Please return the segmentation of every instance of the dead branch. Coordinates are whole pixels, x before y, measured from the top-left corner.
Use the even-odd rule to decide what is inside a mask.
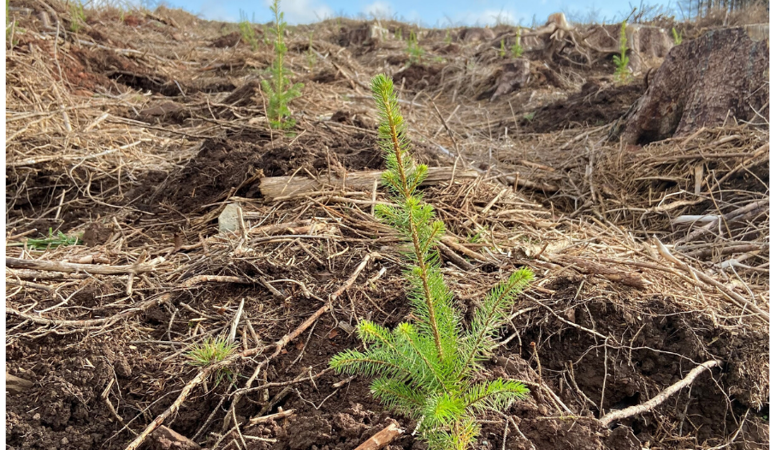
[[[160,257],[147,264],[142,264],[118,266],[87,264],[82,264],[52,261],[32,260],[6,257],[6,267],[17,269],[27,269],[59,272],[68,273],[84,273],[108,275],[127,274],[134,274],[154,271],[158,265],[164,262],[164,258]]]
[[[612,422],[637,415],[649,411],[658,406],[674,394],[683,388],[689,385],[703,372],[713,367],[721,366],[723,362],[716,360],[711,360],[696,367],[688,373],[685,378],[670,386],[656,396],[644,403],[609,413],[602,417],[599,421],[603,426],[608,427]]]
[[[266,423],[272,420],[276,420],[289,417],[294,414],[295,410],[291,409],[290,410],[280,411],[274,414],[264,416],[251,418],[249,422],[249,426],[253,426],[262,423]]]

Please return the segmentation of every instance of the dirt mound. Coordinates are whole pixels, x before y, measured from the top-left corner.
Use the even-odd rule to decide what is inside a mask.
[[[234,47],[241,42],[242,38],[240,32],[233,32],[226,35],[221,36],[213,40],[210,45],[216,48],[227,48]]]
[[[524,130],[543,133],[578,127],[606,125],[613,122],[622,116],[628,109],[644,92],[643,80],[633,80],[630,84],[620,85],[614,84],[610,78],[588,81],[581,87],[581,91],[570,96],[566,99],[558,101],[531,112],[531,117],[519,117],[517,121],[518,127]],[[515,127],[511,124],[506,124],[510,128]]]
[[[417,91],[439,86],[441,79],[441,75],[443,67],[438,65],[428,65],[415,63],[398,72],[393,75],[393,81],[398,85],[402,85],[409,90]]]
[[[264,176],[274,177],[299,173],[315,175],[328,168],[343,170],[380,169],[385,162],[376,147],[375,136],[367,133],[358,133],[341,140],[326,132],[325,138],[298,138],[295,143],[288,140],[273,142],[269,134],[256,134],[252,132],[242,132],[220,139],[205,140],[197,155],[177,174],[171,176],[159,190],[158,195],[175,205],[180,211],[191,212],[234,195],[247,198],[260,198],[259,179]],[[346,114],[342,113],[337,116],[338,122],[345,122]]]

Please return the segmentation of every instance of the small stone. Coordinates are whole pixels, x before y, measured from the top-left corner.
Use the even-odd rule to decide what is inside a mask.
[[[41,417],[42,416],[38,413],[37,413],[31,418],[35,421],[39,421]]]
[[[65,436],[61,441],[61,445],[65,446],[69,444],[69,442],[67,438]]]
[[[224,234],[229,232],[236,233],[240,231],[240,221],[238,212],[242,211],[240,206],[236,203],[228,204],[219,216],[218,221],[220,233]]]

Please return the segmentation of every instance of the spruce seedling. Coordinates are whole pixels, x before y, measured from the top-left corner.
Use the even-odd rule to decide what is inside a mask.
[[[83,27],[86,22],[86,18],[85,14],[84,7],[80,0],[75,0],[70,6],[70,17],[71,15],[70,31],[74,33],[78,33],[81,28]]]
[[[329,364],[338,372],[377,377],[371,384],[371,393],[389,408],[419,421],[418,432],[432,450],[465,450],[474,442],[479,430],[477,415],[484,410],[505,410],[513,400],[524,398],[529,391],[521,383],[509,380],[480,381],[481,364],[492,349],[497,330],[504,324],[515,297],[533,277],[528,269],[519,269],[492,290],[479,306],[467,330],[462,328],[460,312],[454,306],[453,295],[445,283],[439,264],[437,245],[444,233],[444,224],[435,218],[434,208],[424,202],[417,188],[427,176],[428,166],[415,163],[411,155],[405,125],[393,87],[392,79],[384,75],[376,75],[372,82],[372,90],[379,112],[379,144],[385,154],[386,168],[381,180],[391,193],[394,205],[376,205],[376,215],[398,231],[406,243],[404,275],[408,282],[408,298],[411,303],[413,321],[399,324],[392,330],[366,320],[359,322],[357,334],[367,347],[364,351],[350,349],[334,356]]]
[[[504,39],[500,41],[499,57],[504,59],[507,53],[505,43],[505,39]]]
[[[615,74],[616,79],[621,82],[625,82],[630,75],[630,71],[628,68],[629,59],[626,53],[628,49],[627,45],[626,28],[626,21],[624,20],[621,24],[619,41],[620,40],[620,55],[613,55],[613,61],[616,67]]]
[[[272,128],[288,129],[294,127],[295,121],[290,117],[291,113],[288,107],[290,101],[301,96],[301,89],[305,86],[301,83],[290,84],[290,70],[283,65],[287,51],[284,41],[284,34],[286,27],[283,14],[280,10],[280,0],[274,0],[270,9],[274,13],[275,19],[274,27],[269,30],[274,34],[274,48],[275,58],[271,67],[272,80],[262,80],[262,86],[268,96],[267,116]]]
[[[232,355],[237,350],[237,345],[228,341],[226,338],[206,338],[203,342],[192,347],[186,354],[190,365],[203,368],[222,361]],[[233,374],[226,367],[217,373],[215,384],[218,385],[224,377],[230,378]]]
[[[251,47],[252,51],[256,51],[258,47],[259,42],[257,38],[252,24],[249,20],[247,15],[244,10],[239,10],[240,18],[238,25],[242,39],[246,43]]]
[[[672,27],[672,33],[674,40],[674,44],[676,45],[680,45],[682,42],[682,37],[677,31],[675,27]]]
[[[306,52],[306,57],[309,68],[312,73],[312,71],[316,61],[316,56],[315,51],[313,47],[313,32],[310,32],[309,39],[308,48]]]
[[[519,58],[523,53],[523,48],[521,45],[521,28],[518,28],[516,33],[514,45],[511,48],[511,53],[514,59],[515,58]]]
[[[410,35],[407,44],[407,52],[409,56],[409,64],[413,64],[421,61],[424,53],[424,49],[420,47],[415,33],[414,31],[410,31]]]

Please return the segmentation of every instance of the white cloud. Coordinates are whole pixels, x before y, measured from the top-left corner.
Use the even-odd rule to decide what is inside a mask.
[[[474,11],[469,11],[464,14],[456,16],[457,23],[462,23],[468,25],[478,25],[482,26],[486,25],[507,24],[516,24],[516,17],[513,11],[488,9],[476,12]]]
[[[314,0],[282,0],[280,5],[281,9],[284,13],[284,17],[287,23],[294,25],[299,24],[305,24],[333,17],[334,13],[331,7],[322,2]],[[265,0],[265,5],[272,6],[272,1]]]
[[[221,2],[209,0],[203,2],[200,8],[199,14],[209,20],[214,20],[226,22],[237,22],[238,18],[233,16],[224,6]]]
[[[383,19],[393,17],[393,7],[387,2],[379,0],[364,6],[362,9],[362,13],[368,17]]]

